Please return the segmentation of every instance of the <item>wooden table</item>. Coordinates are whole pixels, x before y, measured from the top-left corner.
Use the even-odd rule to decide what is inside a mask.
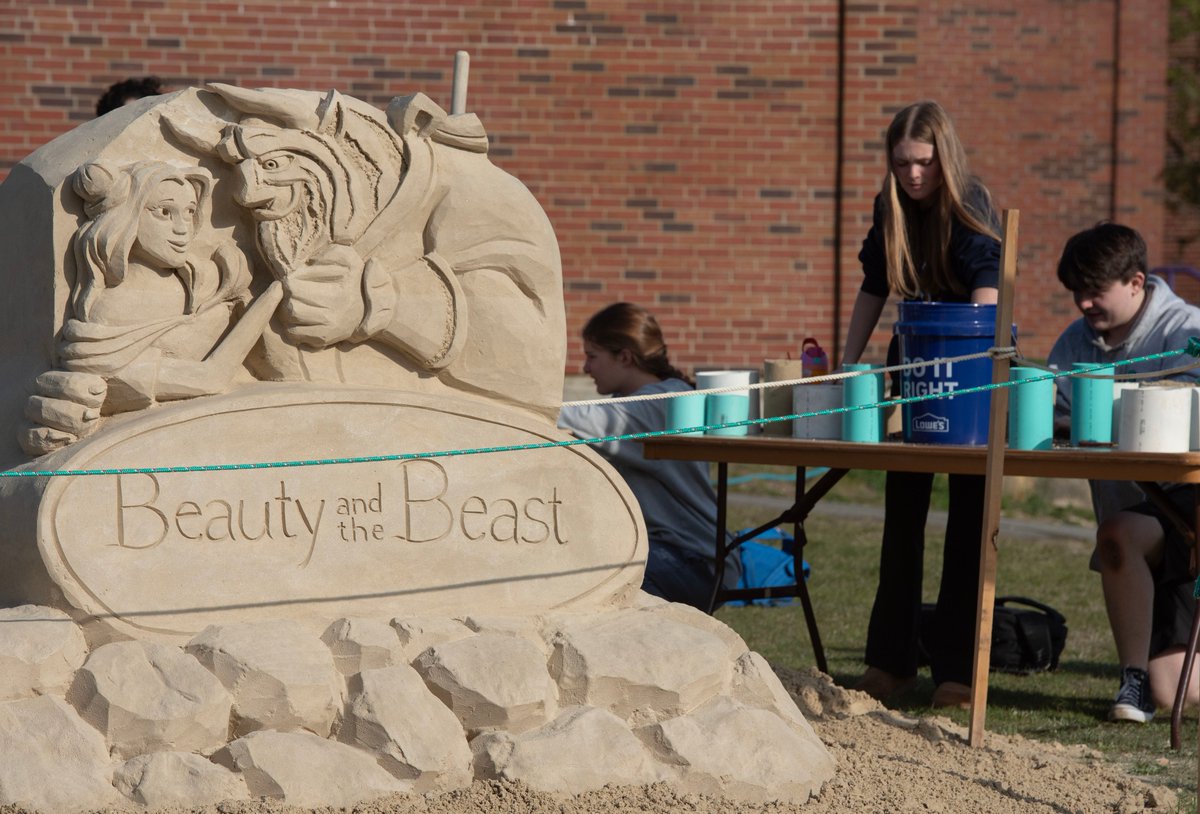
[[[782,522],[796,523],[796,575],[803,574],[800,567],[805,537],[802,523],[816,503],[850,469],[987,475],[987,447],[923,445],[894,442],[871,444],[762,436],[661,436],[643,441],[646,458],[716,462],[718,471],[718,532],[715,555],[718,568],[723,570],[725,543],[728,491],[728,467],[729,463],[787,466],[797,469],[795,504],[777,518],[736,539],[734,545]],[[1200,453],[1134,453],[1105,448],[1062,448],[1038,451],[1006,450],[1003,456],[1003,475],[1053,478],[1136,480],[1194,544],[1194,529],[1200,526],[1200,498],[1193,518],[1181,518],[1166,501],[1157,482],[1200,484]],[[971,743],[981,743],[984,706],[987,686],[989,657],[991,609],[986,608],[982,589],[977,614],[977,654],[973,679]],[[798,595],[801,599],[820,670],[827,671],[813,612],[802,577],[793,592],[774,590],[773,595]],[[1182,707],[1192,659],[1187,657],[1172,715],[1172,748],[1178,748]],[[807,467],[826,467],[830,470],[810,488],[806,488],[803,470]],[[722,575],[718,572],[713,598],[743,598],[744,591],[718,591]],[[1196,653],[1198,625],[1194,623],[1188,653]]]

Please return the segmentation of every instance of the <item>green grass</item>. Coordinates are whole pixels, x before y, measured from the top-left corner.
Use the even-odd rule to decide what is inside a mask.
[[[1002,508],[1007,516],[1048,520],[1078,525],[1094,525],[1094,517],[1089,504],[1071,501],[1061,502],[1047,495],[1045,491],[1035,488],[1019,491],[1008,489],[1002,499]],[[790,497],[794,491],[794,471],[789,469],[736,465],[730,465],[731,492]],[[885,473],[880,471],[855,470],[849,473],[825,499],[835,502],[881,504]],[[935,479],[930,509],[945,511],[948,507],[948,495],[945,477]],[[1035,485],[1045,485],[1047,481],[1036,481]],[[809,476],[813,478],[814,470],[809,470]],[[1017,480],[1009,478],[1010,485]]]
[[[1105,613],[1098,575],[1087,567],[1092,545],[1085,541],[1054,537],[1042,539],[1000,537],[996,594],[1025,595],[1056,607],[1066,615],[1070,633],[1057,671],[1026,676],[990,674],[986,730],[1019,735],[1034,739],[1088,745],[1136,775],[1173,787],[1180,794],[1180,811],[1196,811],[1197,719],[1194,710],[1185,714],[1181,735],[1183,747],[1178,753],[1169,749],[1169,710],[1147,725],[1111,724],[1104,719],[1118,684],[1116,656]],[[840,685],[849,686],[860,677],[867,624],[877,582],[881,526],[876,519],[842,519],[822,514],[819,505],[806,525],[809,543],[805,556],[813,568],[809,586],[831,674]],[[749,645],[774,664],[800,670],[816,664],[801,607],[797,604],[785,607],[722,608],[716,615],[740,633]],[[873,506],[881,506],[882,476],[875,473],[852,473],[829,494]],[[916,715],[931,713],[928,703],[933,686],[925,667],[914,687],[889,703],[892,707]],[[924,596],[933,602],[940,574],[942,534],[932,523],[926,546]],[[740,506],[730,501],[730,527],[741,528],[759,524],[770,518],[770,510]],[[1036,488],[1030,497],[1010,500],[1004,512],[1031,517],[1050,516]],[[790,496],[793,485],[783,481],[753,481],[737,487],[738,491]],[[1056,507],[1056,513],[1074,521],[1090,515],[1090,508]],[[966,726],[967,711],[936,711]],[[944,477],[936,479],[934,505],[944,500]]]

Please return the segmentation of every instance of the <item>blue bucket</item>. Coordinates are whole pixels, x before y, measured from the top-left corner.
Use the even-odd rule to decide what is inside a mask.
[[[996,309],[995,304],[901,302],[894,332],[898,337],[902,363],[909,364],[967,355],[990,350],[994,340]],[[985,391],[961,396],[937,398],[902,404],[903,438],[907,443],[985,445],[988,437],[990,393]],[[990,384],[992,379],[992,360],[988,356],[968,361],[947,363],[935,362],[901,372],[901,397],[909,397],[953,393],[960,390]]]

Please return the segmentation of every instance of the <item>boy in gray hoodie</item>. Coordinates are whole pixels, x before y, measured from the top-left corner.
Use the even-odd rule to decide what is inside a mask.
[[[1187,639],[1194,610],[1189,543],[1133,483],[1126,481],[1091,481],[1092,499],[1098,521],[1097,548],[1091,565],[1100,571],[1107,612],[1121,664],[1121,687],[1108,716],[1113,720],[1148,722],[1157,706],[1170,706],[1184,661]],[[1101,223],[1068,239],[1059,263],[1058,278],[1073,295],[1082,317],[1071,324],[1056,341],[1048,360],[1051,367],[1067,369],[1075,362],[1109,363],[1186,347],[1191,337],[1200,337],[1200,309],[1178,298],[1162,279],[1148,274],[1146,243],[1134,229],[1113,223]],[[1188,357],[1169,357],[1120,366],[1120,373],[1157,371],[1180,366]],[[1070,381],[1059,379],[1055,424],[1070,426]],[[1194,517],[1192,487],[1177,485],[1168,489],[1168,496],[1185,517]],[[1200,697],[1195,671],[1188,699],[1195,703]],[[1173,376],[1194,382],[1200,375],[1198,368]]]

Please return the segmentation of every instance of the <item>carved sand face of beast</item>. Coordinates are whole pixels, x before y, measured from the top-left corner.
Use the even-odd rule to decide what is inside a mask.
[[[308,99],[277,90],[252,90],[217,84],[209,88],[244,116],[240,122],[216,129],[198,122],[167,122],[182,139],[236,167],[235,200],[249,211],[259,224],[259,246],[276,275],[282,278],[332,243],[352,245],[397,191],[405,166],[402,143],[386,124],[352,108],[333,90],[314,108]]]
[[[289,144],[300,140],[286,137],[290,131],[234,126],[229,129],[219,146],[222,157],[236,166],[238,184],[234,192],[234,201],[247,209],[259,224],[257,229],[259,247],[276,276],[282,277],[332,242],[334,227],[331,218],[336,192],[324,164],[312,155],[312,149],[300,150],[307,145]]]

